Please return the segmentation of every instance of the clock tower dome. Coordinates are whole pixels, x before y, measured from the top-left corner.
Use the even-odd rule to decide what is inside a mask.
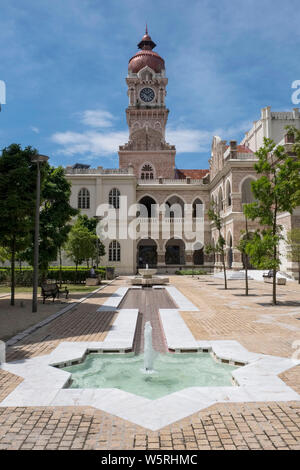
[[[129,105],[125,112],[129,129],[129,142],[119,148],[119,160],[120,168],[127,168],[131,164],[137,177],[142,179],[146,174],[156,178],[160,177],[169,178],[174,178],[175,166],[175,147],[165,142],[165,129],[169,111],[166,107],[165,102],[167,79],[165,73],[165,61],[153,50],[156,46],[149,35],[146,26],[146,32],[138,45],[139,51],[129,60],[128,73],[126,80],[128,88]],[[142,171],[146,164],[148,172]]]

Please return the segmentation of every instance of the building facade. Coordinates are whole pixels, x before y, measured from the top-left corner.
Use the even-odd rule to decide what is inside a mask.
[[[256,176],[254,165],[256,158],[255,153],[263,143],[264,136],[271,138],[278,144],[291,145],[287,140],[285,126],[293,125],[300,130],[300,116],[297,108],[290,112],[272,112],[270,107],[262,109],[261,115],[239,145],[234,141],[226,142],[217,136],[213,137],[208,169],[177,169],[175,164],[176,148],[165,140],[165,131],[169,112],[165,103],[167,80],[164,60],[153,50],[156,46],[147,31],[138,45],[139,51],[129,60],[127,82],[129,104],[125,112],[129,131],[128,142],[119,147],[119,169],[92,168],[79,164],[66,168],[66,176],[72,183],[71,204],[85,214],[99,217],[101,228],[100,232],[107,253],[100,263],[115,267],[117,274],[135,274],[139,266],[156,266],[159,272],[173,272],[181,267],[190,268],[219,269],[221,265],[219,258],[206,255],[203,248],[206,243],[215,244],[218,237],[216,228],[206,214],[211,201],[218,207],[224,222],[224,237],[226,241],[226,263],[228,268],[243,269],[243,260],[240,253],[236,248],[244,228],[243,204],[252,201],[251,182]],[[300,227],[300,208],[292,215],[280,213],[279,217],[285,231],[295,226]],[[292,275],[297,268],[287,261],[285,244],[281,243],[280,250],[282,261],[282,269]],[[110,211],[118,226],[107,235],[105,222]],[[249,222],[249,229],[254,231],[257,227],[255,222]]]

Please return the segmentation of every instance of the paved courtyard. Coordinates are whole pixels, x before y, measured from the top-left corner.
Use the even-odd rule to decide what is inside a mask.
[[[217,404],[154,432],[91,407],[34,407],[0,408],[0,449],[213,449],[300,449],[300,402],[260,402],[256,403],[227,403]],[[251,352],[270,354],[289,358],[296,352],[295,341],[299,341],[298,350],[300,346],[300,286],[292,281],[285,286],[278,286],[279,305],[275,307],[270,305],[272,286],[256,281],[250,281],[250,296],[244,297],[244,281],[229,281],[229,290],[224,292],[222,280],[207,276],[195,277],[171,276],[169,281],[199,308],[199,312],[183,312],[181,315],[197,340],[235,339]],[[96,311],[119,286],[127,285],[128,279],[124,278],[115,281],[85,301],[9,348],[7,352],[7,361],[29,358],[50,353],[62,341],[103,341],[116,315],[110,312],[98,315]],[[0,369],[0,398],[1,402],[23,380],[18,377]],[[300,394],[300,366],[295,366],[279,376],[292,388]]]

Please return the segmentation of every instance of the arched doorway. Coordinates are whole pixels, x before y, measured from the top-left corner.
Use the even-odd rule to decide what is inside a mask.
[[[152,197],[148,196],[144,196],[139,202],[140,208],[139,212],[139,216],[143,218],[147,218],[156,217],[156,202]]]
[[[183,218],[184,216],[184,201],[179,197],[175,195],[173,195],[166,201],[165,206],[165,216],[168,218]]]
[[[193,250],[193,264],[196,265],[203,265],[204,263],[204,248],[202,244],[203,243],[198,242],[194,245]]]
[[[137,249],[137,264],[138,268],[144,268],[148,263],[148,267],[150,268],[156,267],[157,263],[157,246],[154,240],[150,239],[141,239],[138,244]]]
[[[172,238],[166,243],[165,250],[165,264],[168,265],[184,265],[185,263],[185,245],[182,239],[176,239]]]

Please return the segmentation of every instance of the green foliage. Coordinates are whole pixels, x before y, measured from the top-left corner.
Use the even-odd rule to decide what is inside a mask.
[[[14,269],[16,252],[24,250],[29,243],[29,234],[33,227],[34,213],[36,193],[36,182],[37,166],[31,159],[38,154],[37,150],[27,146],[23,151],[20,145],[13,144],[8,147],[3,149],[0,159],[0,205],[1,209],[0,216],[0,245],[8,250],[11,263],[11,304],[14,305],[14,287],[15,283],[14,276],[15,271]],[[45,176],[45,166],[41,164],[41,182],[43,183]]]
[[[59,250],[67,240],[71,227],[70,220],[78,214],[78,210],[71,207],[69,203],[71,192],[71,183],[65,177],[65,170],[61,167],[55,168],[47,165],[45,178],[41,193],[40,228],[39,265],[41,270],[46,272],[50,262],[57,260]],[[33,249],[34,231],[31,232],[32,242],[25,252],[25,258],[31,264],[33,264]]]
[[[93,234],[96,235],[96,230],[98,222],[98,221],[97,217],[93,217],[89,218],[86,214],[79,214],[78,218],[77,219],[77,224],[86,228]],[[95,259],[97,264],[99,263],[99,259],[103,256],[105,255],[105,249],[104,244],[100,241],[98,235],[96,240],[95,255]]]
[[[273,279],[273,304],[277,304],[276,297],[276,271],[279,269],[280,263],[278,247],[279,242],[282,238],[282,227],[277,221],[277,217],[280,212],[287,212],[292,213],[295,207],[300,204],[300,151],[294,156],[287,154],[283,146],[277,145],[270,139],[265,138],[263,147],[256,152],[259,161],[254,166],[260,177],[251,184],[255,202],[244,206],[244,212],[246,217],[252,220],[257,219],[263,228],[257,232],[251,241],[247,244],[246,251],[251,258],[251,262],[258,268],[263,269],[271,269],[275,270],[275,275]],[[300,140],[300,133],[290,127],[290,132],[295,132],[296,137]]]
[[[187,270],[179,270],[175,271],[175,274],[178,275],[204,275],[208,273],[204,270],[198,269],[189,269]]]
[[[3,263],[7,260],[9,259],[9,253],[8,249],[0,246],[0,262]]]
[[[223,225],[222,219],[220,213],[216,207],[212,202],[208,211],[208,215],[209,219],[213,222],[218,232],[218,239],[215,245],[207,244],[205,247],[205,252],[208,254],[214,253],[220,255],[223,267],[224,277],[224,286],[226,290],[227,288],[226,266],[225,263],[225,249],[226,243],[224,238],[222,234],[222,223]]]
[[[77,221],[70,231],[69,237],[65,247],[68,257],[73,260],[76,266],[81,263],[85,260],[94,259],[96,255],[96,246],[97,236],[92,233],[85,227],[80,224],[80,221]]]
[[[90,276],[89,270],[85,267],[80,267],[76,270],[74,266],[70,267],[63,267],[61,271],[58,267],[49,268],[47,275],[47,279],[52,280],[56,282],[60,282],[60,273],[61,275],[61,279],[63,283],[72,283],[76,284],[85,282],[86,278]],[[21,286],[31,286],[33,281],[33,269],[30,267],[20,269],[16,268],[15,271],[15,281],[16,285]],[[8,283],[10,278],[10,269],[0,268],[0,283]],[[106,275],[106,267],[100,267],[94,271],[97,275],[101,276],[101,279],[105,279]],[[39,282],[40,286],[43,277],[42,273],[40,273]]]
[[[287,234],[287,239],[286,239],[288,246],[287,256],[289,260],[293,262],[298,264],[298,281],[300,284],[300,228],[292,228]]]

